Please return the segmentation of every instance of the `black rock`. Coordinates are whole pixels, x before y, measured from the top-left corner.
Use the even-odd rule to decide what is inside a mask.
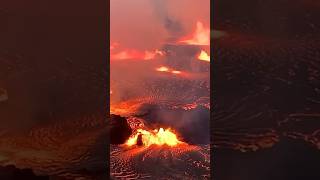
[[[139,134],[137,138],[137,144],[138,146],[142,146],[143,144],[142,138],[142,134]]]
[[[129,138],[132,133],[132,130],[129,125],[126,119],[126,118],[116,115],[111,114],[110,119],[110,124],[109,122],[110,128],[110,143],[113,144],[122,144]]]
[[[3,167],[1,165],[0,168],[0,179],[7,180],[5,179],[16,180],[22,179],[29,180],[46,180],[50,178],[46,176],[36,176],[31,169],[19,169],[12,165],[11,165]]]

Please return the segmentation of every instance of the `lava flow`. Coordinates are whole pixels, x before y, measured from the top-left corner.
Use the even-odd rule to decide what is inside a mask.
[[[125,144],[128,146],[139,145],[139,143],[141,143],[140,145],[147,146],[154,145],[152,144],[159,145],[164,145],[175,146],[179,144],[181,144],[184,142],[179,141],[175,133],[170,130],[171,129],[165,129],[161,128],[158,130],[156,129],[152,131],[150,131],[142,129],[138,129],[135,134],[130,137]]]
[[[182,72],[177,70],[171,69],[167,67],[163,66],[160,67],[155,69],[157,70],[155,71],[164,72],[170,73],[173,74],[181,74]]]

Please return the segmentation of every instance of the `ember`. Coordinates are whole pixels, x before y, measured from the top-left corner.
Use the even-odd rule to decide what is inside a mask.
[[[138,129],[136,133],[129,138],[125,144],[128,146],[139,145],[149,146],[153,144],[158,145],[164,145],[175,146],[179,144],[181,144],[184,142],[179,141],[175,133],[170,130],[171,129],[165,129],[161,128],[158,130],[156,129],[152,131],[145,130],[143,129]],[[141,143],[142,141],[142,145]]]

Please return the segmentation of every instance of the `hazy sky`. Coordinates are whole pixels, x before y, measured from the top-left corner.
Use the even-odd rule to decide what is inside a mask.
[[[110,25],[111,37],[111,42],[115,42],[119,43],[121,47],[145,50],[158,48],[171,37],[178,37],[186,34],[190,34],[195,28],[196,21],[201,21],[207,26],[209,26],[210,14],[210,0],[110,0],[111,10],[111,21]]]

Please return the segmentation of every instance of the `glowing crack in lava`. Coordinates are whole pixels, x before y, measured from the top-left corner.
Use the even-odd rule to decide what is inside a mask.
[[[142,129],[138,129],[135,134],[130,137],[125,144],[128,146],[132,146],[138,144],[139,139],[139,135],[142,141],[142,145],[147,146],[154,145],[152,144],[158,145],[162,145],[175,146],[179,144],[183,144],[183,142],[179,141],[175,133],[170,130],[171,129],[165,129],[161,128],[158,130],[156,129],[152,131],[150,131]]]
[[[161,72],[165,72],[175,74],[181,74],[182,72],[177,70],[171,69],[167,68],[169,67],[162,66],[158,68],[156,68],[156,71]]]
[[[198,21],[196,25],[196,29],[192,36],[193,37],[186,37],[179,41],[181,43],[185,43],[191,45],[210,45],[210,30],[209,28],[205,28],[202,22]]]
[[[199,60],[210,62],[210,56],[203,50],[201,50],[201,52],[198,57]]]

